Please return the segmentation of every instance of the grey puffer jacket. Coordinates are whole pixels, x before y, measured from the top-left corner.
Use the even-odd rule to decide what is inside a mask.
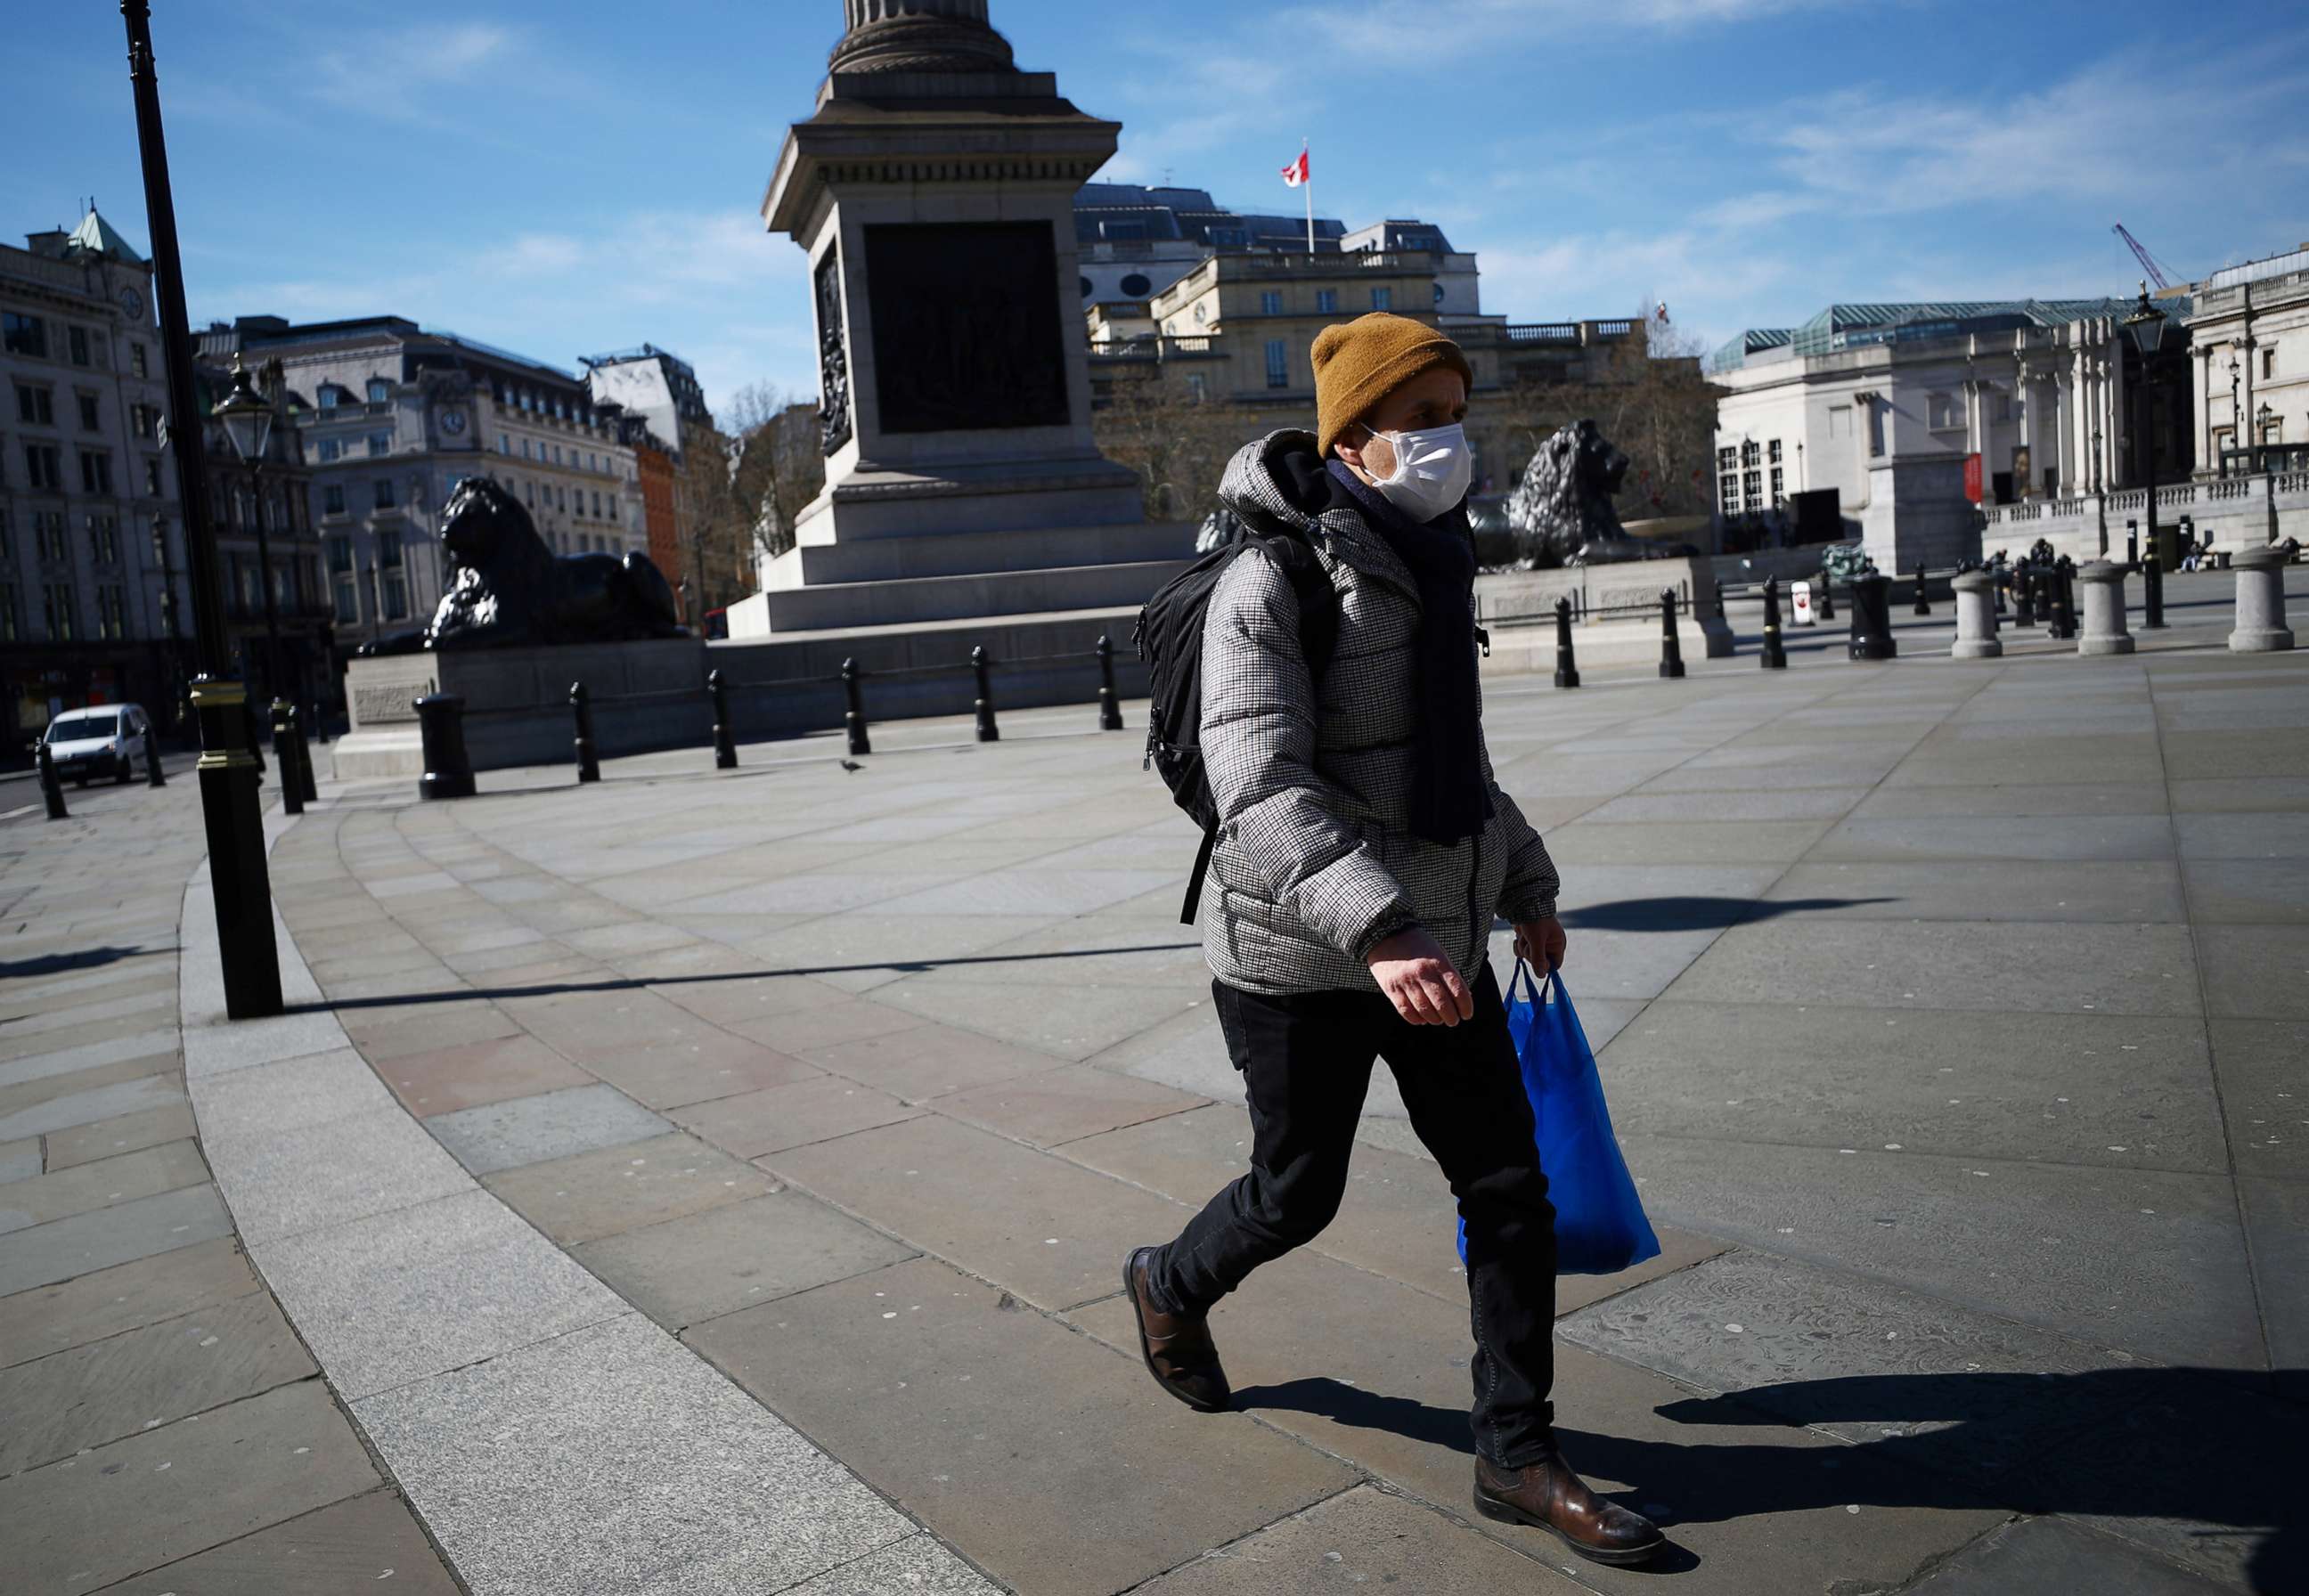
[[[1408,828],[1417,728],[1416,651],[1421,606],[1414,576],[1386,539],[1323,470],[1310,433],[1281,430],[1241,449],[1227,467],[1220,500],[1257,531],[1298,530],[1311,541],[1342,603],[1337,643],[1317,694],[1301,644],[1298,604],[1287,574],[1265,555],[1248,552],[1227,567],[1210,600],[1203,634],[1201,734],[1206,769],[1221,819],[1203,895],[1206,956],[1217,978],[1241,989],[1267,994],[1377,988],[1362,957],[1379,939],[1418,925],[1433,936],[1462,974],[1472,978],[1486,954],[1494,912],[1517,921],[1553,914],[1559,879],[1540,837],[1494,780],[1486,751],[1481,763],[1494,814],[1481,833],[1448,846],[1418,839]]]

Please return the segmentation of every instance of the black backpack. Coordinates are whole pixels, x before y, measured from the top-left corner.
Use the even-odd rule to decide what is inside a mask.
[[[1203,828],[1203,840],[1189,881],[1180,923],[1193,924],[1203,881],[1217,836],[1218,815],[1205,768],[1200,735],[1203,631],[1208,602],[1222,575],[1236,558],[1255,547],[1275,560],[1289,578],[1298,602],[1302,653],[1318,685],[1336,647],[1340,618],[1340,601],[1308,539],[1295,532],[1263,533],[1245,529],[1229,542],[1206,554],[1158,591],[1143,608],[1133,637],[1148,670],[1150,698],[1148,737],[1142,768],[1156,769],[1178,805]]]

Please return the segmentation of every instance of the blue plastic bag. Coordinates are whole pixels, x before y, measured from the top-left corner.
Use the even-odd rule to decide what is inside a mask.
[[[1656,1256],[1661,1252],[1613,1134],[1594,1057],[1559,971],[1552,973],[1553,1002],[1547,1002],[1525,962],[1519,960],[1508,988],[1508,1022],[1533,1113],[1539,1160],[1554,1209],[1559,1273],[1613,1273]],[[1465,1221],[1458,1227],[1458,1254],[1466,1258]]]

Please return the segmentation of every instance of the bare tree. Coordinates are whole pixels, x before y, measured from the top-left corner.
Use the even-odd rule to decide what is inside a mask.
[[[1152,363],[1145,373],[1118,375],[1108,401],[1093,413],[1094,434],[1103,454],[1137,471],[1141,479],[1145,513],[1153,520],[1198,522],[1217,506],[1217,490],[1227,462],[1253,432],[1249,418],[1231,406],[1201,401],[1183,375]]]
[[[698,610],[722,607],[755,590],[757,561],[791,548],[796,515],[823,488],[824,462],[818,444],[815,401],[795,401],[771,385],[757,383],[739,390],[718,413],[713,427],[688,429],[676,487],[684,535],[682,577],[691,587]]]

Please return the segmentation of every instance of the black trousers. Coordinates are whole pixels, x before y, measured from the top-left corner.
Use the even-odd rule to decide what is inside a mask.
[[[1553,1212],[1534,1144],[1534,1127],[1495,978],[1486,963],[1475,986],[1474,1018],[1455,1027],[1409,1025],[1379,992],[1331,991],[1269,997],[1214,981],[1215,1000],[1233,1064],[1244,1074],[1254,1135],[1250,1170],[1215,1195],[1156,1259],[1154,1286],[1176,1311],[1204,1312],[1262,1264],[1316,1238],[1335,1216],[1345,1188],[1353,1143],[1375,1057],[1388,1062],[1415,1132],[1439,1162],[1466,1223],[1474,1356],[1472,1426],[1477,1452],[1510,1470],[1552,1456],[1552,1344],[1556,1255]],[[1437,1234],[1438,1248],[1453,1245],[1449,1231]]]

